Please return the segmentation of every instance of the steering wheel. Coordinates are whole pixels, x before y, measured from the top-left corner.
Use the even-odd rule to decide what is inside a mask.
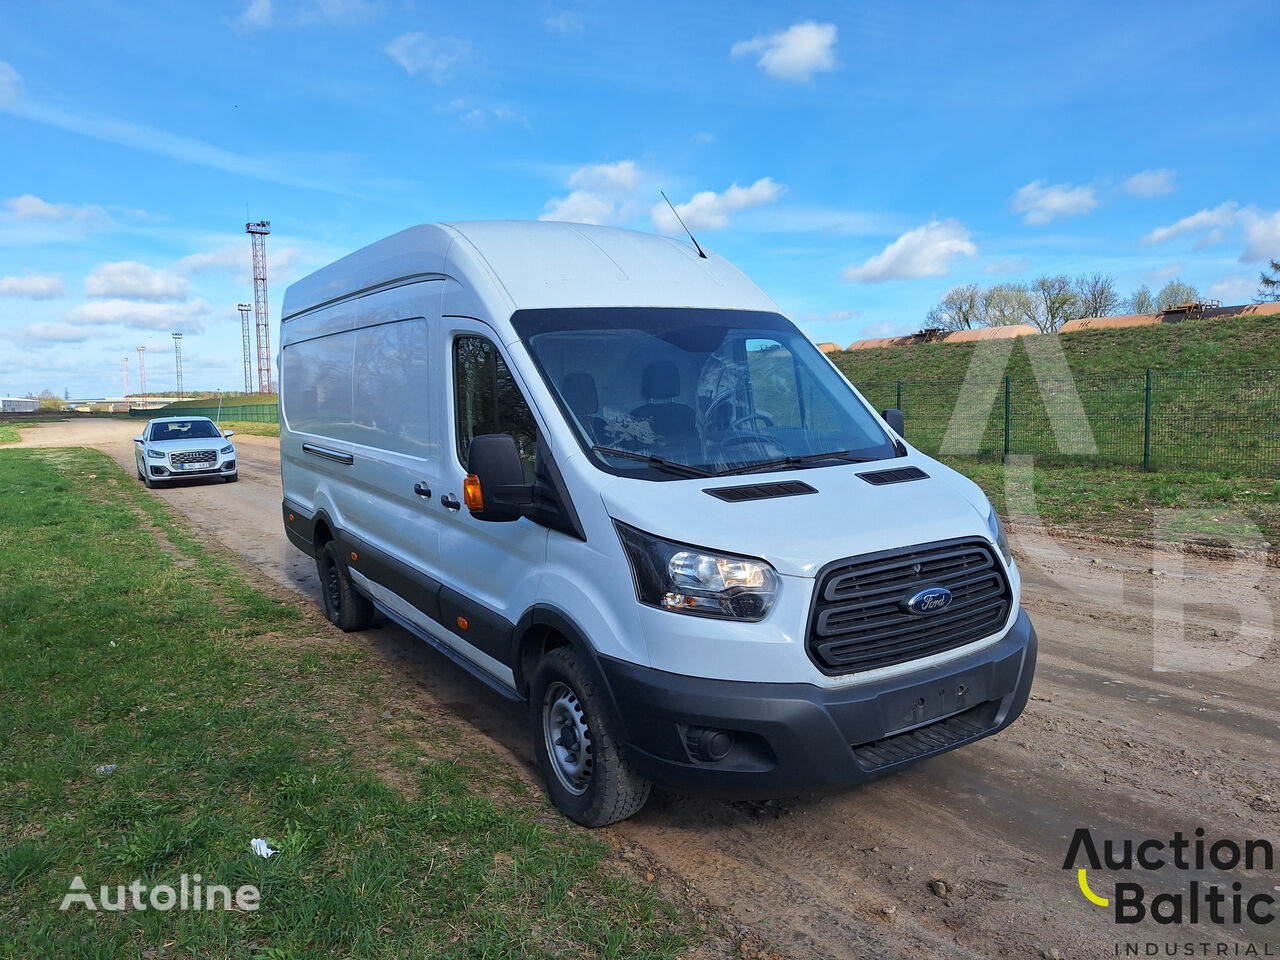
[[[730,430],[735,430],[741,425],[756,420],[760,420],[767,427],[774,427],[774,422],[768,414],[756,412],[739,418],[731,422],[728,428]]]

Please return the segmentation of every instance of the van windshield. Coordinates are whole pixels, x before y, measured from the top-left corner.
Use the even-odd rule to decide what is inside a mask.
[[[734,473],[890,458],[897,454],[894,442],[844,379],[788,320],[775,314],[732,310],[649,308],[582,308],[516,311],[511,321],[586,451],[611,472],[653,479]]]

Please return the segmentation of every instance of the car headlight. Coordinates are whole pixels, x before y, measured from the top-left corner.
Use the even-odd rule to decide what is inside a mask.
[[[615,521],[615,525],[631,566],[637,597],[641,603],[674,612],[711,618],[758,621],[767,615],[777,596],[779,581],[773,568],[766,561],[718,553],[662,539]]]
[[[999,549],[1001,554],[1008,565],[1012,566],[1014,562],[1008,541],[1007,534],[1002,522],[992,506],[988,504],[988,510],[987,523],[991,537]]]
[[[232,444],[228,444],[219,450],[219,454],[224,456],[229,455],[234,453],[234,447]]]
[[[163,451],[154,449],[147,449],[147,457],[155,459],[164,459],[165,455]]]

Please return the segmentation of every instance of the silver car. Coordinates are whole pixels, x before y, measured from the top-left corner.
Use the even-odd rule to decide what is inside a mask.
[[[150,420],[140,435],[134,437],[137,476],[150,488],[167,481],[191,477],[220,477],[226,482],[235,482],[238,478],[235,448],[228,440],[235,431],[221,432],[213,421],[205,417],[171,417]]]

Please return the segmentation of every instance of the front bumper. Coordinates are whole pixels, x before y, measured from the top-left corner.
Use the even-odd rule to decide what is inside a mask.
[[[237,473],[237,461],[233,455],[221,459],[211,467],[200,469],[185,469],[172,463],[167,459],[163,461],[149,460],[148,467],[152,478],[168,480],[175,479],[233,475]]]
[[[828,689],[805,683],[755,683],[686,677],[604,657],[599,661],[624,726],[626,754],[638,771],[657,783],[681,791],[740,797],[772,795],[863,781],[998,732],[1019,717],[1029,697],[1037,653],[1037,634],[1021,608],[1013,625],[999,641],[972,654],[916,672],[856,686]],[[732,748],[719,760],[698,757],[697,741],[709,730],[732,733]]]

